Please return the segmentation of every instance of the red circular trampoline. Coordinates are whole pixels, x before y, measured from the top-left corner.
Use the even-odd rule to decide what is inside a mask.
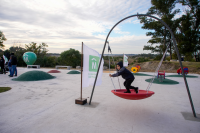
[[[139,92],[137,95],[135,91],[130,89],[131,93],[123,93],[127,90],[125,89],[116,89],[116,91],[114,90],[111,91],[112,93],[119,97],[130,100],[138,100],[147,98],[153,95],[155,93],[152,91],[148,91],[148,94],[146,90],[139,90]]]
[[[56,70],[51,70],[46,73],[60,73],[60,71]]]

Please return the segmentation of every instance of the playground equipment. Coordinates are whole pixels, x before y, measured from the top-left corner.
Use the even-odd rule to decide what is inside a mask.
[[[51,70],[46,73],[60,73],[60,71],[56,70]]]
[[[183,67],[184,72],[186,75],[190,72],[189,71],[188,67]],[[178,74],[182,74],[181,66],[177,71]]]
[[[165,71],[160,71],[158,70],[157,78],[158,78],[160,82],[163,82],[163,79],[165,79]]]
[[[141,69],[140,65],[136,65],[136,67],[140,70]]]
[[[91,104],[92,99],[94,91],[96,84],[97,79],[99,72],[101,64],[105,49],[110,34],[117,25],[123,21],[130,18],[135,17],[141,16],[146,17],[150,17],[155,19],[162,23],[170,33],[171,35],[171,42],[172,40],[178,57],[179,63],[182,71],[183,69],[183,68],[182,64],[181,59],[178,48],[177,47],[174,35],[172,31],[168,25],[162,20],[154,16],[152,16],[148,14],[136,14],[134,15],[129,16],[125,18],[124,18],[115,24],[109,32],[106,38],[102,52],[97,72],[95,80],[93,85],[93,89],[92,90],[89,104]],[[184,74],[183,75],[184,80],[188,95],[190,102],[194,117],[197,117],[196,114],[192,100],[192,96],[191,98],[189,87],[187,83],[187,80]],[[163,56],[155,72],[157,72],[159,69],[162,63],[164,58],[167,51],[167,49],[169,45],[168,45],[164,54],[163,55]],[[148,92],[153,82],[155,78],[155,74],[153,78],[152,76],[152,79],[148,86],[146,90],[147,92],[146,94],[148,94]],[[124,93],[122,94],[127,94],[125,93]],[[133,94],[132,92],[131,94]],[[116,92],[116,89],[115,90]]]
[[[139,90],[139,91],[138,95],[134,90],[129,90],[132,92],[130,93],[123,93],[127,90],[125,89],[118,89],[116,90],[112,90],[111,92],[115,95],[122,98],[130,100],[138,100],[147,98],[153,95],[155,93],[152,91],[148,91],[148,94],[146,90]]]
[[[140,68],[141,69],[140,65],[136,65],[136,67],[132,67],[131,70],[134,74],[135,73],[139,72]]]
[[[123,93],[127,90],[125,89],[121,89],[120,83],[119,81],[119,77],[118,80],[120,89],[117,89],[116,88],[113,81],[112,77],[110,77],[114,88],[115,88],[115,90],[110,91],[115,95],[122,98],[130,100],[138,100],[147,98],[153,95],[154,93],[153,91],[145,90],[139,90],[138,94],[137,92],[136,94],[135,90],[131,90],[130,88],[131,93]],[[135,66],[137,67],[132,67],[131,71],[135,73],[139,71],[139,69],[140,69],[142,68],[138,65]],[[108,44],[108,55],[110,50],[111,55],[112,55],[111,49],[109,45],[109,42],[107,42]],[[109,71],[110,69],[110,55],[109,57]],[[113,63],[115,64],[114,59],[113,59]],[[113,56],[111,56],[111,57],[113,58]]]

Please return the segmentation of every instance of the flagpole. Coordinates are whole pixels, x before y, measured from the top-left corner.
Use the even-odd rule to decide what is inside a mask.
[[[83,41],[82,43],[82,47],[81,60],[81,96],[80,97],[82,101],[82,74],[83,62]]]
[[[123,66],[124,64],[124,52],[123,54]]]
[[[83,73],[82,75],[83,69],[83,41],[82,43],[82,48],[81,53],[82,51],[81,56],[81,88],[80,97],[76,99],[75,100],[75,104],[78,104],[83,105],[87,103],[87,98],[82,98],[82,77]]]

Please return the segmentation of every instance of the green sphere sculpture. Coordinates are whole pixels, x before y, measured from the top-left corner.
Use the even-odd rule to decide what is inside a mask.
[[[24,62],[28,65],[33,65],[35,62],[37,58],[36,54],[32,52],[27,52],[23,54],[23,58]]]

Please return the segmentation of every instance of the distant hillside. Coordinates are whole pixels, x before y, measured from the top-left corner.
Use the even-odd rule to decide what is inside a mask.
[[[141,67],[140,72],[154,72],[156,69],[159,63],[159,61],[151,61],[147,62],[139,63],[135,63],[133,64],[128,66],[128,69],[131,70],[131,68],[137,65],[140,65]],[[178,68],[180,68],[179,62],[175,62],[163,61],[162,66],[161,64],[160,70],[164,71],[165,70],[167,72],[176,73]],[[182,62],[183,67],[188,67],[189,69],[189,73],[193,73],[200,74],[200,62]]]
[[[47,53],[47,56],[51,56],[60,57],[60,54],[58,53]]]
[[[109,54],[104,54],[104,56],[123,56],[123,54],[111,54],[113,55]],[[139,54],[137,54],[124,54],[127,56],[135,56]]]

